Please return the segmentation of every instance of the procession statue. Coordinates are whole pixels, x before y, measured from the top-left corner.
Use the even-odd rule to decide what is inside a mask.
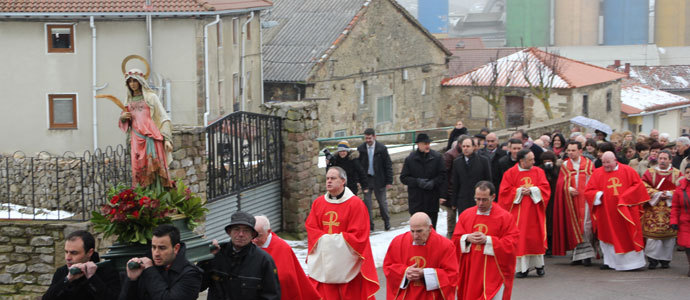
[[[119,120],[119,127],[128,134],[131,149],[132,181],[132,187],[140,186],[145,187],[155,183],[165,187],[172,187],[173,183],[170,177],[168,165],[172,160],[172,147],[171,121],[166,111],[155,92],[151,89],[147,82],[150,72],[149,64],[144,58],[138,55],[130,55],[122,61],[122,70],[127,90],[127,98],[124,104],[114,96],[108,95],[97,95],[96,98],[107,98],[119,106],[122,110]],[[146,73],[139,69],[131,69],[125,72],[127,62],[133,59],[137,59],[143,62],[146,67]]]

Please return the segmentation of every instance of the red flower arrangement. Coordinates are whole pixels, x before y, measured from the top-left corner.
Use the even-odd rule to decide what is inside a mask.
[[[122,186],[112,188],[108,194],[110,200],[102,206],[100,212],[94,211],[91,221],[94,225],[94,229],[99,232],[103,232],[105,237],[117,235],[119,242],[128,243],[137,243],[146,244],[148,240],[152,237],[152,231],[157,225],[171,222],[170,216],[178,211],[174,208],[149,195],[152,191],[142,188],[127,188]]]

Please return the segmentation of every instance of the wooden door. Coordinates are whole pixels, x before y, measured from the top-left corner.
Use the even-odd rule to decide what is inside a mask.
[[[520,126],[524,124],[524,98],[517,96],[506,96],[506,127],[515,127]]]

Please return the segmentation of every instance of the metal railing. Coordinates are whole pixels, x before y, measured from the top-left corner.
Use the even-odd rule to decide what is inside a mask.
[[[87,151],[80,156],[68,151],[61,156],[54,156],[44,151],[33,157],[28,157],[22,152],[18,151],[11,155],[0,155],[0,219],[64,220],[81,221],[89,220],[92,212],[105,203],[108,189],[113,185],[131,182],[131,160],[129,151],[121,145],[115,148],[107,147],[103,152],[100,148],[93,152]]]
[[[282,175],[282,154],[281,150],[282,140],[281,136],[282,122],[280,117],[244,112],[235,112],[211,124],[206,128],[208,148],[208,177],[207,198],[211,203],[221,197],[234,194],[259,185],[280,179]]]
[[[447,127],[442,127],[410,130],[393,132],[381,133],[376,133],[377,140],[385,142],[388,148],[404,147],[412,145],[413,147],[418,133],[427,133],[434,142],[446,142],[448,139],[448,130],[452,130],[454,126],[449,126]],[[337,141],[347,140],[348,142],[355,141],[364,141],[364,135],[354,135],[350,136],[325,138],[317,138],[320,149],[327,148],[332,150],[336,148]],[[351,148],[356,148],[357,145],[350,143]],[[319,155],[324,155],[321,151]]]

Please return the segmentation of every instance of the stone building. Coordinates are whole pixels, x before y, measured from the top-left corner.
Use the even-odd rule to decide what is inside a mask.
[[[1,27],[0,60],[4,71],[0,76],[0,89],[7,104],[11,102],[11,113],[3,115],[0,125],[14,130],[3,130],[0,137],[3,141],[0,153],[12,153],[18,149],[31,154],[41,151],[59,154],[69,151],[78,152],[124,143],[125,136],[116,125],[121,110],[108,101],[93,99],[95,94],[111,94],[124,101],[126,90],[121,69],[123,59],[132,54],[140,55],[150,62],[152,72],[149,80],[176,125],[203,125],[235,110],[258,111],[262,101],[260,23],[260,12],[273,4],[268,0],[240,0],[145,0],[123,1],[112,0],[68,1],[37,0],[33,1],[4,1],[0,8]],[[125,68],[146,68],[141,62],[132,59]]]
[[[365,128],[372,127],[381,132],[433,127],[439,124],[440,83],[447,71],[447,60],[451,53],[394,0],[329,0],[315,1],[293,0],[277,0],[263,18],[267,27],[264,31],[264,101],[308,101],[317,103],[320,119],[318,137],[346,136],[361,134]]]
[[[464,120],[466,126],[471,129],[486,127],[503,129],[495,111],[481,95],[493,87],[504,93],[499,102],[499,107],[504,113],[505,127],[511,128],[550,120],[545,106],[535,93],[534,87],[541,85],[550,86],[549,102],[553,119],[574,117],[580,115],[596,119],[610,125],[615,129],[619,129],[621,125],[621,79],[627,77],[627,74],[577,61],[534,48],[529,48],[504,57],[460,75],[444,80],[442,84],[442,111],[450,117]]]

